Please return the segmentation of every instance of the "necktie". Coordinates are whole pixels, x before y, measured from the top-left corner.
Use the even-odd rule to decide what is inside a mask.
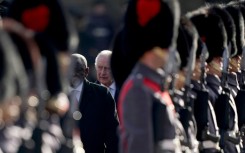
[[[109,87],[109,91],[111,94],[114,99],[113,89],[114,88]]]
[[[73,112],[77,110],[78,104],[77,94],[80,94],[77,92],[80,92],[76,90],[72,90],[70,94],[71,100],[71,109],[69,109]]]

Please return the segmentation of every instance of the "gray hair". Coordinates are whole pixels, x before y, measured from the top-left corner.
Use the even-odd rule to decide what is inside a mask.
[[[99,57],[104,56],[109,57],[110,58],[112,54],[112,51],[108,50],[103,50],[96,56],[95,61],[95,65],[96,65]]]

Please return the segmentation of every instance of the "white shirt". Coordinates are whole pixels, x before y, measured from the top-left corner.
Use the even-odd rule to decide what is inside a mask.
[[[76,96],[71,98],[76,98],[77,102],[81,101],[80,100],[81,95],[83,87],[83,82],[75,88],[70,87],[70,94],[72,94],[72,96]]]
[[[109,90],[113,98],[115,98],[116,88],[115,82],[114,82],[109,86]]]

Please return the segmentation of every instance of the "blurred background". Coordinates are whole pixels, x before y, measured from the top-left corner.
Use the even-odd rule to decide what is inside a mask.
[[[110,49],[113,43],[113,39],[115,35],[122,25],[123,17],[127,4],[128,0],[63,0],[64,4],[68,9],[72,16],[74,20],[79,33],[80,43],[78,52],[82,54],[87,58],[90,69],[90,74],[88,78],[89,80],[94,81],[95,77],[94,64],[95,57],[99,51],[106,49]],[[194,10],[208,3],[227,3],[232,0],[179,0],[181,7],[181,13],[184,14],[189,11]]]
[[[127,4],[128,0],[61,0],[66,5],[64,5],[70,13],[78,32],[80,38],[80,42],[78,52],[82,54],[87,58],[90,69],[90,74],[88,78],[91,81],[95,81],[94,60],[99,51],[103,50],[108,49],[110,50],[113,43],[113,39],[115,35],[122,25],[123,17]],[[208,3],[227,3],[232,0],[179,0],[181,8],[181,13],[184,14],[189,11],[194,10]],[[5,11],[7,6],[6,2],[10,2],[12,0],[0,0],[1,4],[0,7],[0,11]]]

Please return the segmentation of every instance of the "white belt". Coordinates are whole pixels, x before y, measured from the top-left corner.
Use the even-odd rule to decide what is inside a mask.
[[[214,143],[213,141],[207,140],[208,141],[203,141],[199,143],[199,148],[202,149],[219,149],[217,150],[221,149],[219,147],[219,143]]]
[[[157,143],[157,148],[161,149],[159,150],[163,150],[174,151],[176,153],[181,153],[181,147],[179,139],[166,139],[168,140],[164,140]]]

